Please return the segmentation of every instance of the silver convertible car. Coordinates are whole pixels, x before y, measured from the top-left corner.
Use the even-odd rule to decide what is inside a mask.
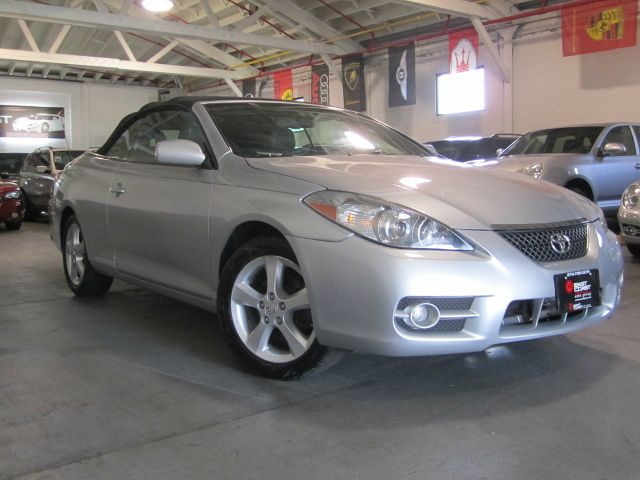
[[[427,155],[423,145],[366,116],[341,109],[289,102],[185,97],[148,105],[123,120],[104,146],[71,162],[55,184],[51,208],[52,238],[61,250],[67,284],[77,296],[104,295],[116,277],[216,312],[223,332],[236,352],[258,373],[277,378],[293,378],[322,365],[332,351],[345,350],[391,356],[416,356],[481,351],[494,345],[572,332],[611,316],[618,304],[623,282],[623,259],[617,239],[608,229],[598,206],[563,188],[515,173],[477,169]]]

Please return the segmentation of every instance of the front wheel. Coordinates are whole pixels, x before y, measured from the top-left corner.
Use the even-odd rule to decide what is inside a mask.
[[[8,230],[15,231],[20,229],[22,225],[22,219],[15,221],[9,221],[5,222],[5,226]]]
[[[103,296],[109,289],[113,280],[112,278],[101,274],[95,271],[89,261],[86,250],[83,233],[77,218],[72,214],[65,223],[63,231],[62,248],[63,246],[63,263],[66,280],[69,287],[75,295],[80,297],[99,296]]]
[[[251,369],[262,375],[273,378],[286,379],[298,377],[319,366],[327,355],[327,348],[317,343],[311,314],[309,296],[301,270],[291,249],[284,240],[272,238],[258,238],[237,249],[223,269],[218,299],[218,313],[224,333],[232,347]]]

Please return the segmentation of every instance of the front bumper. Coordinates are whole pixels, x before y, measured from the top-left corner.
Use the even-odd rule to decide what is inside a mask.
[[[620,208],[618,214],[618,221],[620,225],[620,235],[626,244],[640,244],[640,208],[628,209]]]
[[[587,255],[579,259],[552,263],[535,263],[492,231],[464,231],[465,235],[485,251],[463,252],[403,250],[383,247],[354,236],[337,243],[295,238],[289,239],[301,264],[310,297],[317,339],[321,344],[357,352],[394,356],[417,356],[481,351],[493,345],[538,338],[575,331],[611,316],[619,302],[623,276],[623,259],[617,238],[596,222],[589,225],[589,245]],[[565,320],[513,325],[505,325],[505,313],[512,302],[519,300],[541,301],[555,296],[554,275],[586,269],[599,269],[602,305]],[[407,297],[435,298],[458,305],[468,302],[463,311],[454,305],[455,315],[463,319],[462,327],[455,331],[409,331],[398,325],[398,304]]]
[[[4,199],[0,199],[0,223],[8,222],[14,222],[21,221],[23,217],[24,213],[24,204],[22,200]]]

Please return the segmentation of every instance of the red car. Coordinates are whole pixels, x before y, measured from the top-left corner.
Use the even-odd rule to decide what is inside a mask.
[[[0,180],[0,224],[3,222],[8,230],[17,230],[21,227],[24,214],[24,204],[21,192],[19,187],[16,183]]]

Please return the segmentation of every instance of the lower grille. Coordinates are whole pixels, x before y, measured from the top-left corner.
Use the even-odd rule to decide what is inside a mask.
[[[583,222],[579,223],[575,222],[571,224],[559,224],[537,225],[527,228],[527,226],[518,226],[512,229],[498,229],[497,232],[512,245],[528,257],[537,262],[546,262],[570,260],[580,258],[586,255],[588,250],[588,224]]]
[[[621,228],[624,233],[625,234],[629,236],[635,236],[640,237],[640,228],[637,227],[632,225],[622,224],[621,223]]]

